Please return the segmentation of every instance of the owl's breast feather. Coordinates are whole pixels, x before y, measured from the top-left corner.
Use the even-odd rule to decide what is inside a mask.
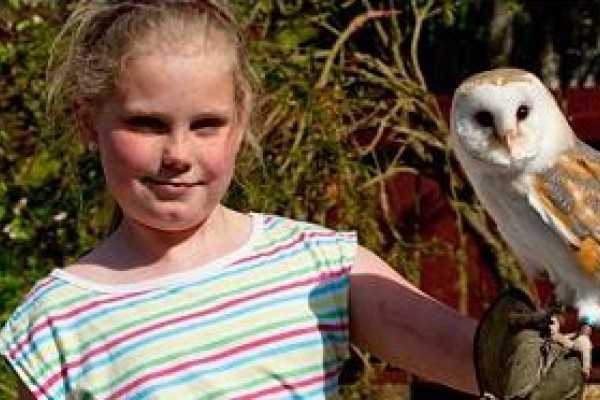
[[[535,276],[540,270],[552,270],[560,265],[573,264],[575,260],[573,254],[560,236],[544,221],[542,217],[531,205],[528,196],[530,188],[528,177],[522,174],[491,174],[480,170],[470,170],[469,178],[482,205],[495,223],[500,234],[529,276]]]

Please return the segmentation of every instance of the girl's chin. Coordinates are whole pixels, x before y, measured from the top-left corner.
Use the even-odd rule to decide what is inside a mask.
[[[145,212],[132,214],[132,218],[136,223],[153,229],[172,232],[185,231],[198,228],[204,223],[210,214],[208,211],[202,212],[196,209],[192,210],[189,206],[168,204],[170,205],[161,204],[161,205]]]
[[[137,222],[147,227],[155,230],[173,233],[195,230],[202,226],[206,219],[201,219],[179,218],[173,217],[168,219],[163,218],[159,219],[155,218],[151,219],[139,220]]]

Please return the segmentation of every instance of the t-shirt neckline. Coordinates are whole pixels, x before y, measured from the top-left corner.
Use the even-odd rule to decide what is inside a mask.
[[[122,293],[146,291],[171,287],[176,286],[182,283],[189,283],[195,280],[217,272],[230,265],[235,261],[245,256],[249,253],[260,234],[264,228],[264,215],[255,213],[249,213],[252,220],[251,232],[247,240],[239,247],[231,252],[226,254],[200,266],[181,272],[173,273],[157,278],[150,279],[136,283],[112,284],[99,283],[89,279],[78,276],[61,268],[56,268],[51,272],[50,276],[69,284],[85,289],[98,292],[109,293]]]

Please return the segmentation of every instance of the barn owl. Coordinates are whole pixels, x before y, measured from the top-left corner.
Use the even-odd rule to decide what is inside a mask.
[[[477,74],[464,81],[455,92],[452,103],[450,145],[483,206],[495,222],[500,233],[528,275],[532,277],[540,270],[545,270],[554,283],[557,299],[576,308],[581,321],[587,325],[600,326],[600,153],[578,140],[553,96],[536,76],[523,70],[513,69],[498,69]]]

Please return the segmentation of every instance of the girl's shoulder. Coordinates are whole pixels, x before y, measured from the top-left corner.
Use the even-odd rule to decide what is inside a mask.
[[[284,253],[292,253],[309,252],[312,256],[321,259],[346,260],[352,263],[355,259],[358,245],[356,233],[352,231],[339,231],[314,223],[296,220],[276,215],[261,215],[263,219],[261,237],[255,247],[260,251],[270,251]]]
[[[306,238],[319,237],[323,237],[356,238],[356,233],[353,231],[343,231],[330,228],[311,222],[303,221],[277,215],[269,214],[254,214],[263,219],[263,233],[269,235],[281,235],[285,236],[292,235],[300,235]]]
[[[6,360],[19,375],[23,379],[28,375],[23,368],[34,363],[34,360],[38,360],[43,358],[39,353],[29,350],[43,348],[44,354],[53,352],[44,344],[48,341],[42,339],[47,333],[52,331],[56,322],[54,317],[63,311],[78,295],[72,292],[73,288],[51,274],[38,281],[25,297],[21,303],[0,329],[0,356]]]
[[[46,319],[55,312],[64,309],[65,305],[74,299],[80,297],[78,293],[73,293],[76,288],[57,278],[53,272],[37,282],[24,298],[20,304],[6,322],[2,329],[0,338],[6,340],[8,336],[17,336],[27,331],[42,320]]]

